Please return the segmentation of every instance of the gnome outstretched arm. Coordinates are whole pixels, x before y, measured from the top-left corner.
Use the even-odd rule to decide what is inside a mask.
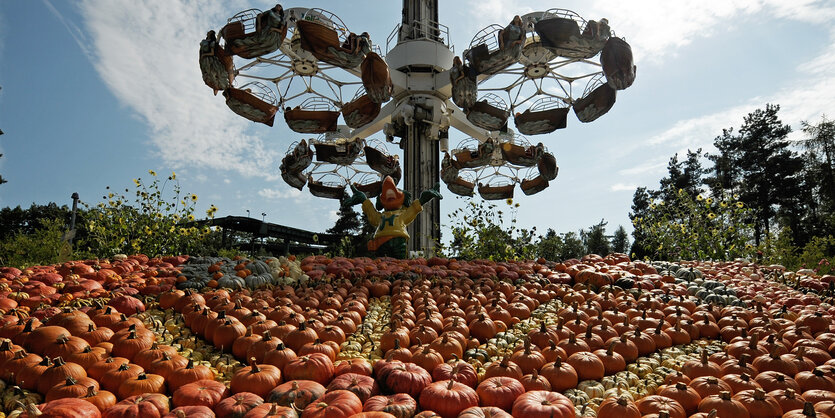
[[[443,199],[442,195],[441,195],[439,190],[440,186],[440,183],[436,183],[432,188],[422,191],[419,198],[421,204],[424,205],[433,199],[437,198],[439,200]]]
[[[363,212],[366,216],[370,224],[376,228],[380,223],[381,217],[380,212],[375,209],[373,204],[370,199],[368,199],[364,192],[360,191],[354,185],[350,185],[353,194],[351,197],[344,199],[341,203],[343,207],[354,206],[361,203]]]

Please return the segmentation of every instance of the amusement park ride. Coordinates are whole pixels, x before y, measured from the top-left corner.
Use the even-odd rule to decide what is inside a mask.
[[[453,194],[472,197],[476,192],[484,199],[512,198],[517,184],[525,196],[543,191],[558,174],[556,159],[541,141],[534,144],[521,135],[546,135],[566,126],[570,110],[582,122],[593,122],[613,107],[617,91],[630,87],[636,75],[630,46],[611,30],[606,19],[588,21],[568,9],[551,9],[513,17],[507,26],[491,25],[478,32],[460,58],[452,52],[448,28],[438,22],[438,0],[404,0],[402,21],[388,37],[384,54],[365,31],[357,36],[334,14],[319,8],[282,8],[279,4],[269,10],[248,9],[232,16],[218,32],[210,31],[200,46],[200,65],[205,83],[217,94],[220,90],[229,108],[244,118],[272,126],[277,113],[282,114],[289,129],[309,137],[293,143],[280,164],[281,176],[291,186],[301,190],[305,185],[314,196],[337,199],[347,198],[351,184],[370,198],[380,194],[385,176],[404,181],[403,189],[414,197],[442,180]],[[440,235],[440,212],[437,198],[423,207],[425,213],[410,225],[411,250],[431,250]],[[379,132],[403,150],[403,167],[397,154],[389,153],[383,141],[369,138]],[[450,127],[470,137],[451,149],[448,144]],[[507,127],[512,117],[515,129]]]

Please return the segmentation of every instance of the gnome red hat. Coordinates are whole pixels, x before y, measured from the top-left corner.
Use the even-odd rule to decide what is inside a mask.
[[[382,191],[380,197],[383,207],[387,210],[396,210],[402,207],[405,196],[403,192],[397,188],[395,183],[392,177],[386,176],[382,185]]]

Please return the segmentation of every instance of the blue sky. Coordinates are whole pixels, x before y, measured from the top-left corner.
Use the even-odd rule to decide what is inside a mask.
[[[148,178],[148,169],[167,175],[174,170],[184,191],[197,193],[201,212],[214,203],[220,216],[266,213],[267,221],[318,231],[331,227],[338,203],[293,190],[280,179],[277,166],[291,142],[305,137],[289,130],[279,116],[273,128],[254,124],[236,115],[201,82],[196,48],[208,29],[219,29],[235,12],[252,7],[266,9],[275,3],[262,1],[134,0],[5,0],[0,3],[0,125],[6,135],[0,136],[0,173],[10,182],[0,186],[0,207],[51,202],[70,203],[70,194],[78,191],[83,201],[98,202],[106,187],[131,188],[134,177]],[[733,0],[701,1],[628,1],[603,0],[552,2],[512,0],[441,1],[440,22],[448,26],[457,55],[466,48],[475,32],[492,23],[506,24],[514,15],[554,7],[571,9],[588,19],[607,17],[612,28],[632,45],[638,70],[635,85],[619,94],[614,109],[593,123],[582,124],[569,114],[568,128],[530,140],[544,142],[560,164],[560,175],[547,190],[528,198],[517,192],[519,226],[566,232],[608,220],[610,233],[619,224],[631,229],[627,216],[635,186],[656,187],[672,154],[700,147],[707,149],[723,128],[740,126],[744,115],[771,102],[781,104],[780,118],[798,130],[802,120],[818,122],[822,114],[835,114],[835,1]],[[377,43],[383,43],[400,19],[400,0],[343,2],[323,0],[283,6],[317,6],[337,14],[353,32],[367,31]],[[463,201],[445,190],[441,220]],[[463,134],[452,134],[451,146],[465,138]]]

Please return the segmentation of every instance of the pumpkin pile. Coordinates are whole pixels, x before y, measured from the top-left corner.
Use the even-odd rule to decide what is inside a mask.
[[[0,416],[109,417],[601,417],[835,417],[835,311],[832,288],[835,277],[739,262],[644,263],[618,253],[603,257],[591,255],[558,263],[545,260],[502,262],[434,258],[406,260],[357,258],[285,257],[258,260],[180,256],[160,259],[137,255],[20,269],[0,267]]]

